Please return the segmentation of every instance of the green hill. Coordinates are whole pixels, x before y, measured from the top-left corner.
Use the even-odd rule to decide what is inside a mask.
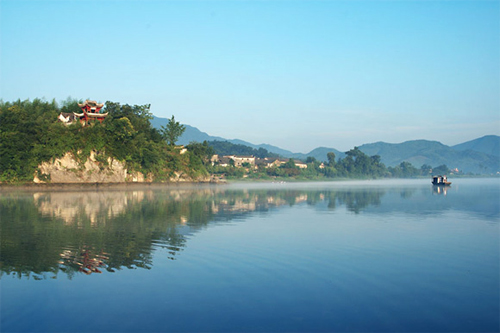
[[[0,183],[32,182],[36,173],[45,180],[50,181],[50,175],[38,174],[41,163],[51,161],[70,153],[79,164],[77,171],[83,168],[87,159],[94,153],[100,167],[105,168],[114,160],[124,163],[128,172],[140,172],[156,181],[168,181],[180,173],[185,174],[194,179],[208,174],[204,164],[206,158],[190,150],[184,154],[172,144],[167,143],[163,134],[151,126],[150,121],[152,117],[148,105],[123,105],[109,101],[105,102],[104,111],[108,115],[103,122],[93,121],[83,124],[78,121],[67,126],[57,120],[61,112],[71,113],[80,109],[77,100],[69,100],[60,105],[54,101],[49,102],[39,99],[9,102],[0,101]]]
[[[471,150],[487,154],[495,156],[500,156],[500,136],[494,135],[488,135],[483,137],[456,145],[451,147],[456,150],[461,151]]]
[[[395,166],[404,161],[410,162],[414,166],[419,167],[425,164],[435,166],[444,164],[453,169],[457,168],[465,172],[485,174],[495,173],[500,171],[500,159],[496,156],[486,154],[478,151],[468,150],[460,151],[436,141],[416,140],[395,144],[380,142],[363,145],[359,147],[361,151],[368,155],[380,155],[383,163],[388,166]]]
[[[336,149],[332,148],[322,147],[318,147],[308,153],[293,153],[286,157],[290,157],[292,158],[302,160],[306,160],[308,156],[309,157],[314,157],[316,160],[324,162],[327,161],[327,154],[332,151],[335,155],[337,160],[339,158],[343,158],[346,156],[344,152],[341,152]]]
[[[184,125],[186,128],[184,132],[179,139],[177,143],[181,145],[187,145],[192,142],[214,141],[227,142],[237,145],[243,145],[258,150],[262,148],[266,150],[270,153],[273,153],[285,157],[292,157],[293,153],[287,150],[282,149],[278,147],[267,144],[261,144],[257,145],[242,140],[236,139],[228,139],[216,136],[212,136],[206,133],[201,131],[198,128],[185,124]],[[155,128],[159,130],[168,123],[168,119],[154,116],[151,121],[151,125]]]

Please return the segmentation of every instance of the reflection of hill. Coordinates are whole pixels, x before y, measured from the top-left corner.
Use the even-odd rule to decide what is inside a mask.
[[[387,214],[392,212],[423,215],[440,213],[448,209],[465,210],[474,214],[480,214],[499,219],[498,192],[489,193],[477,186],[464,187],[454,186],[447,190],[447,195],[435,193],[430,185],[396,188],[300,187],[241,189],[226,187],[177,188],[170,190],[62,192],[51,192],[22,195],[0,193],[0,274],[14,274],[39,278],[51,272],[55,277],[61,271],[70,277],[79,272],[88,273],[104,271],[112,272],[125,268],[140,268],[150,269],[153,265],[153,251],[168,251],[170,259],[175,260],[187,243],[187,236],[219,221],[240,220],[255,212],[267,214],[277,208],[302,204],[313,206],[317,210],[334,210],[343,206],[351,213]]]
[[[325,199],[345,202],[351,207],[361,207],[367,199],[346,195],[340,197],[315,191],[263,189],[257,190],[239,190],[220,188],[203,187],[157,191],[149,190],[125,191],[42,192],[20,197],[11,194],[0,196],[0,208],[2,233],[1,252],[1,271],[8,274],[15,273],[20,276],[32,276],[36,278],[48,272],[64,272],[70,277],[78,272],[97,273],[104,269],[111,273],[124,267],[131,268],[141,267],[149,269],[152,265],[152,252],[161,249],[169,252],[170,259],[174,259],[186,244],[186,235],[190,234],[212,222],[242,217],[253,212],[267,212],[276,207],[293,205],[304,202],[312,204]]]

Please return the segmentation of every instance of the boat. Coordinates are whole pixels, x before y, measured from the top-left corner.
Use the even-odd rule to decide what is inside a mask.
[[[436,186],[450,186],[451,184],[451,182],[447,181],[447,177],[445,176],[440,175],[436,176],[433,176],[432,184]]]

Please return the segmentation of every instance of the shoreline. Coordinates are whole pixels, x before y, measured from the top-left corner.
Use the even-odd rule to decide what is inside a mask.
[[[333,182],[341,183],[352,181],[370,181],[386,179],[387,180],[391,179],[408,180],[427,179],[427,177],[417,177],[413,178],[347,178],[325,179],[295,179],[291,178],[261,179],[229,179],[222,181],[204,181],[162,182],[129,182],[109,183],[105,182],[85,183],[0,183],[0,193],[4,192],[23,191],[72,191],[76,190],[93,191],[105,189],[108,190],[133,190],[144,189],[181,188],[215,186],[234,184],[251,184],[280,183],[280,182],[292,184],[297,183],[310,183]],[[485,179],[489,178],[496,179],[500,178],[500,175],[455,175],[452,179]]]
[[[0,192],[25,191],[68,191],[78,190],[89,191],[106,189],[107,190],[142,189],[151,189],[172,188],[187,187],[210,186],[225,185],[225,182],[175,182],[153,183],[142,182],[124,183],[97,183],[36,183],[0,184]]]

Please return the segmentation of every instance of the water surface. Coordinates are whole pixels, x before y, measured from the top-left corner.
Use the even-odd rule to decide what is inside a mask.
[[[398,181],[375,181],[287,184],[236,184],[224,186],[196,186],[135,189],[108,191],[0,192],[1,250],[0,255],[1,331],[47,332],[52,331],[153,332],[179,331],[256,332],[366,331],[393,332],[479,332],[499,330],[499,251],[500,183],[498,179],[457,179],[450,188],[433,188],[428,180]]]

